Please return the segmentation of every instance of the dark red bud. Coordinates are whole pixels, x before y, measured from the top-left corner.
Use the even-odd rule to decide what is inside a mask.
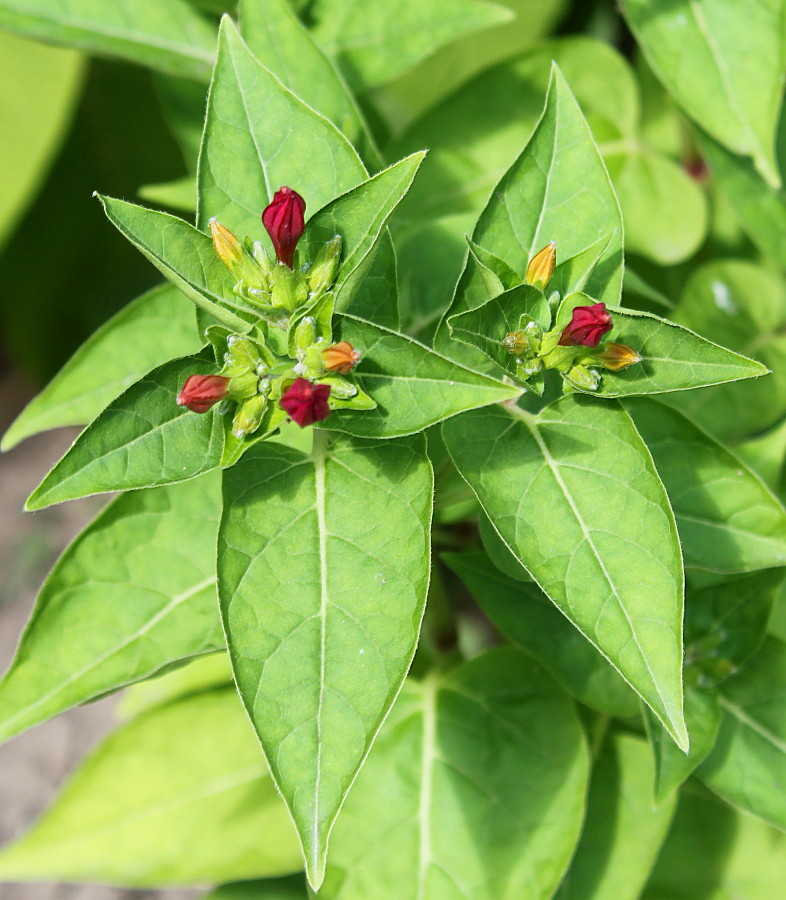
[[[294,260],[294,253],[298,242],[304,231],[304,216],[306,205],[304,200],[296,191],[284,186],[275,193],[272,201],[262,214],[262,221],[272,241],[278,261],[292,268]]]
[[[224,376],[216,375],[200,375],[196,374],[188,377],[182,389],[177,398],[177,404],[186,407],[192,412],[203,413],[207,412],[218,402],[226,397],[230,379]]]
[[[605,303],[601,302],[593,305],[576,307],[573,311],[571,321],[563,331],[558,344],[565,346],[576,346],[581,345],[592,348],[597,347],[601,339],[613,326],[612,319],[606,308]]]
[[[301,428],[325,419],[330,413],[328,402],[331,389],[329,385],[315,384],[303,378],[298,378],[286,391],[280,401],[280,405],[287,413]]]

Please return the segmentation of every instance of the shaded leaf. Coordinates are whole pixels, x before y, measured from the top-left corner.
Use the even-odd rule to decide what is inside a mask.
[[[289,877],[277,879],[248,881],[224,885],[204,895],[203,900],[307,900],[307,891],[304,877],[300,875],[294,875]]]

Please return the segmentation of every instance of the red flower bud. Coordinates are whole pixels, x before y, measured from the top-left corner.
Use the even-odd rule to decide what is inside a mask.
[[[301,428],[325,419],[331,412],[327,401],[331,391],[330,385],[315,384],[304,378],[298,378],[286,391],[280,401],[280,405],[287,413]]]
[[[296,246],[304,230],[305,201],[298,193],[285,186],[275,193],[272,201],[262,214],[262,221],[272,241],[278,261],[292,269]]]
[[[558,345],[567,346],[574,346],[581,345],[592,348],[597,347],[601,339],[613,326],[611,317],[606,308],[605,303],[601,302],[593,305],[576,307],[573,311],[571,321],[563,331]]]
[[[192,412],[203,413],[207,412],[218,402],[226,397],[230,379],[224,376],[216,375],[200,375],[196,374],[188,377],[177,399],[177,404],[186,407]]]

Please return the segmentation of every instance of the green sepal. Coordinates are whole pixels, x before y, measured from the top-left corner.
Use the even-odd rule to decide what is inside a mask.
[[[283,264],[279,264],[274,268],[271,280],[271,300],[273,307],[293,312],[305,304],[308,298],[309,291],[305,276],[299,271]]]
[[[330,289],[334,283],[339,270],[343,243],[340,234],[325,243],[316,256],[311,266],[306,273],[306,279],[310,292],[314,294],[320,294]]]
[[[316,337],[324,343],[325,348],[332,343],[332,323],[335,301],[335,296],[329,292],[318,297],[316,301],[297,310],[291,318],[288,331],[287,348],[286,354],[293,358],[298,357],[296,333],[301,321],[307,317],[311,317],[315,320]]]

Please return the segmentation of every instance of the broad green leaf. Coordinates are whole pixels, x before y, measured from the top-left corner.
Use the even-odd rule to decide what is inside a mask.
[[[271,766],[272,774],[294,818],[303,847],[308,875],[315,890],[323,880],[328,837],[339,809],[405,677],[416,646],[429,577],[429,535],[433,482],[423,437],[382,443],[356,442],[342,438],[329,445],[326,434],[317,432],[312,456],[276,444],[257,444],[225,476],[225,510],[219,534],[219,593],[230,655],[240,692]]]
[[[212,354],[203,353],[172,361],[153,370],[118,397],[81,433],[72,446],[28,498],[26,509],[34,510],[75,498],[112,491],[161,486],[189,480],[216,467],[219,463],[223,439],[222,420],[214,412],[198,415],[177,405],[176,397],[188,375],[213,369]]]
[[[242,0],[240,7],[240,29],[248,47],[261,63],[274,73],[279,80],[313,109],[331,121],[359,151],[368,166],[373,169],[382,168],[381,156],[357,103],[346,82],[298,18],[288,0]]]
[[[685,696],[685,718],[690,740],[690,748],[687,754],[681,751],[652,715],[648,708],[644,707],[644,717],[655,760],[655,776],[654,781],[656,802],[661,802],[673,795],[707,757],[716,741],[720,725],[721,712],[716,692],[688,686]]]
[[[51,807],[26,835],[0,852],[0,879],[13,881],[26,880],[94,881],[133,887],[187,885],[296,872],[300,863],[295,834],[234,690],[227,688],[194,695],[154,709],[116,731],[83,762]]]
[[[493,624],[506,638],[540,662],[569,694],[584,705],[610,716],[627,717],[637,715],[641,707],[639,699],[607,661],[548,599],[536,585],[512,580],[492,567],[484,553],[465,554],[442,554],[443,561],[463,580]]]
[[[786,774],[786,644],[774,637],[768,637],[760,651],[738,675],[732,677],[722,685],[720,701],[723,712],[718,740],[712,752],[698,771],[699,776],[710,788],[735,806],[752,813],[781,830],[786,830],[786,798],[782,788]]]
[[[622,275],[622,225],[619,207],[606,170],[582,113],[560,71],[554,67],[544,113],[530,141],[496,187],[472,234],[473,241],[504,261],[515,271],[524,272],[529,261],[549,240],[557,243],[558,262],[553,284],[565,293],[583,289],[600,300],[613,303],[620,298]],[[469,262],[460,277],[451,309],[453,314],[476,308],[487,298],[481,274]],[[447,337],[443,328],[440,348],[444,349]]]
[[[365,411],[335,411],[324,424],[325,428],[342,431],[356,436],[389,438],[419,432],[432,425],[466,410],[515,398],[521,390],[456,364],[413,339],[398,333],[349,316],[339,316],[337,320],[336,339],[348,341],[363,354],[357,375],[364,388],[377,403],[376,409]]]
[[[783,90],[782,72],[786,63],[786,8],[781,0],[766,0],[753,4],[730,4],[725,0],[675,0],[666,5],[648,0],[623,0],[622,9],[652,69],[674,98],[691,117],[732,151],[754,157],[758,170],[775,186],[780,182],[775,157],[775,138]]]
[[[540,667],[523,653],[499,648],[445,675],[431,674],[421,683],[407,683],[350,795],[335,829],[325,882],[319,896],[331,900],[494,900],[502,897],[541,900],[551,897],[574,849],[581,827],[589,765],[583,735],[571,701]]]
[[[214,475],[181,485],[122,495],[98,516],[66,551],[47,578],[12,663],[0,684],[0,741],[10,737],[66,709],[155,674],[175,662],[224,647],[224,640],[217,608],[214,550],[220,512],[220,484]]]
[[[786,876],[786,837],[753,818],[738,812],[692,783],[682,794],[674,823],[658,860],[649,883],[642,896],[644,900],[695,900],[772,900],[780,895]]]
[[[153,4],[145,0],[24,0],[1,0],[0,5],[0,28],[37,40],[81,49],[93,54],[118,58],[150,67],[170,74],[205,80],[209,77],[214,55],[215,29],[186,0],[158,0]]]
[[[663,479],[678,526],[685,565],[721,573],[735,573],[786,565],[786,510],[755,473],[730,452],[679,412],[648,398],[626,401],[625,406],[653,456],[659,475]]]
[[[780,277],[747,261],[716,261],[704,265],[693,274],[673,315],[676,321],[725,346],[756,359],[773,371],[768,377],[747,384],[733,385],[682,395],[675,399],[680,408],[714,435],[726,440],[737,440],[763,430],[779,421],[786,409],[786,285]]]
[[[238,882],[221,886],[205,895],[201,900],[307,900],[307,891],[303,875],[294,875],[289,877],[277,879]]]
[[[768,374],[768,369],[760,363],[709,341],[689,329],[649,313],[608,306],[613,320],[613,328],[603,339],[631,346],[642,358],[641,362],[619,372],[603,371],[599,388],[592,394],[604,397],[621,397],[669,393],[758,377]],[[587,305],[596,301],[585,294],[577,294],[569,301],[574,305]]]
[[[699,137],[699,145],[709,164],[714,181],[730,205],[742,229],[763,252],[770,255],[782,268],[786,267],[786,191],[776,189],[766,183],[756,171],[749,160],[734,155],[716,141],[702,133]]]
[[[229,272],[217,257],[210,238],[183,220],[169,214],[149,209],[109,197],[99,197],[109,219],[127,239],[133,243],[156,268],[197,306],[231,329],[243,331],[248,330],[248,324],[229,309],[238,304],[233,292],[233,281]]]
[[[83,61],[79,53],[50,48],[6,34],[0,34],[0,57],[3,61],[6,85],[0,97],[0,117],[6,137],[0,148],[0,246],[10,234],[16,222],[31,200],[60,145],[74,108],[82,75]]]
[[[3,436],[1,447],[6,451],[33,434],[67,425],[84,425],[97,416],[107,404],[152,368],[169,359],[194,353],[203,345],[197,335],[192,311],[178,290],[170,286],[161,286],[145,293],[119,312],[87,340],[42,392],[29,403]]]
[[[518,408],[493,408],[471,412],[443,424],[443,438],[459,471],[474,490],[484,510],[506,544],[549,597],[610,662],[650,706],[681,748],[688,745],[682,713],[682,642],[683,572],[675,521],[649,453],[629,417],[620,406],[567,395],[535,417]]]
[[[654,807],[652,801],[653,762],[647,743],[631,734],[617,734],[607,740],[593,766],[589,792],[587,814],[580,842],[567,874],[555,896],[559,900],[638,900],[670,826],[676,804],[676,794]]]
[[[444,45],[473,32],[509,21],[512,17],[510,11],[503,6],[481,0],[429,0],[428,5],[419,0],[393,0],[387,3],[368,4],[360,0],[313,0],[307,8],[315,40],[337,63],[354,90],[364,89],[390,81]]]
[[[783,470],[786,459],[786,418],[769,430],[735,446],[735,452],[765,483],[772,490],[780,495],[781,491]]]
[[[336,310],[398,327],[398,315],[396,307],[386,309],[379,303],[383,293],[378,290],[364,292],[358,302],[354,299],[372,265],[375,249],[385,233],[386,222],[412,183],[426,153],[420,152],[403,159],[329,203],[310,219],[298,249],[304,258],[314,258],[322,245],[339,233],[342,238],[342,253],[340,270],[332,290],[336,297]],[[395,278],[395,263],[390,267]]]
[[[481,541],[490,561],[500,572],[516,581],[532,582],[531,575],[513,554],[494,528],[487,516],[481,512],[478,518],[478,530]],[[462,481],[466,490],[470,488]]]

